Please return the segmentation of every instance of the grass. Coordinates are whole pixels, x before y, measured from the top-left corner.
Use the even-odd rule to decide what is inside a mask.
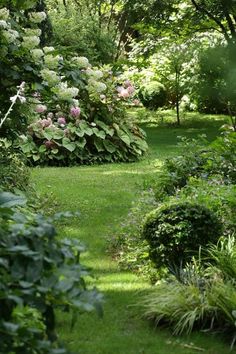
[[[58,321],[60,335],[73,352],[85,354],[170,354],[192,354],[199,351],[193,346],[202,348],[206,354],[224,354],[229,352],[229,345],[218,338],[201,333],[196,333],[188,337],[172,337],[168,330],[153,329],[148,323],[141,319],[133,305],[140,298],[140,291],[147,290],[151,287],[148,282],[132,273],[126,272],[120,272],[115,261],[107,253],[107,244],[114,233],[117,226],[125,218],[132,203],[136,200],[139,190],[153,178],[158,171],[165,157],[176,154],[178,150],[176,144],[178,135],[196,136],[203,131],[201,127],[192,127],[172,128],[161,126],[150,127],[146,124],[145,129],[147,133],[150,151],[146,159],[136,163],[66,168],[35,168],[32,172],[32,178],[39,192],[44,193],[51,191],[57,201],[59,210],[80,210],[81,216],[73,219],[59,227],[60,236],[77,237],[87,245],[87,249],[82,258],[82,262],[93,269],[95,278],[90,282],[103,292],[105,300],[104,307],[104,318],[99,318],[95,313],[83,314],[71,332],[68,316],[60,315]],[[206,130],[210,140],[217,134],[218,125],[213,119]]]

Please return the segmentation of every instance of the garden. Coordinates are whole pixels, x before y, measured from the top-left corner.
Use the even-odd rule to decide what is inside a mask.
[[[0,289],[0,354],[86,354],[149,354],[160,353],[191,354],[196,353],[217,354],[234,353],[236,349],[236,64],[236,5],[234,1],[207,0],[150,0],[146,2],[138,0],[80,0],[0,0]]]

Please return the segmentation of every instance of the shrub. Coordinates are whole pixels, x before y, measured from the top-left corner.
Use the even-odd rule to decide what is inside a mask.
[[[155,81],[151,81],[153,82],[148,83],[143,87],[140,89],[139,93],[139,97],[141,101],[145,107],[152,110],[156,110],[159,108],[164,106],[166,102],[167,95],[165,87],[160,83]]]
[[[222,183],[222,176],[216,175],[207,180],[199,178],[195,178],[191,177],[187,185],[179,191],[173,199],[175,198],[179,201],[187,201],[201,204],[205,206],[214,212],[218,219],[221,220],[223,227],[222,231],[224,235],[234,234],[236,231],[236,217],[235,213],[236,207],[236,185],[231,184],[227,185]]]
[[[165,266],[174,267],[184,264],[198,251],[200,245],[205,246],[211,242],[216,243],[220,235],[222,227],[215,214],[205,207],[200,204],[187,202],[175,202],[173,203],[164,203],[158,208],[148,214],[143,225],[142,235],[148,242],[150,246],[150,257],[157,267]]]
[[[131,125],[125,124],[119,125],[116,123],[105,123],[97,119],[91,122],[84,118],[79,119],[75,119],[68,110],[60,111],[61,117],[58,118],[57,112],[50,112],[50,118],[43,116],[28,127],[28,136],[23,138],[21,144],[21,148],[31,164],[54,165],[60,165],[65,166],[79,164],[89,164],[105,162],[126,161],[134,161],[141,157],[147,149],[147,145],[144,139],[145,135],[144,131]]]
[[[40,354],[49,353],[65,353],[65,350],[59,350],[55,330],[55,309],[59,308],[64,311],[71,311],[73,322],[81,311],[89,311],[100,308],[100,296],[95,289],[86,289],[85,277],[90,274],[85,267],[79,263],[80,254],[83,249],[77,240],[57,239],[55,230],[52,222],[63,216],[71,216],[63,213],[56,214],[53,218],[47,219],[40,215],[36,215],[26,209],[19,208],[26,203],[24,198],[3,191],[0,195],[0,273],[1,279],[0,290],[1,294],[0,301],[0,322],[1,352],[20,354],[24,348],[24,352],[29,354],[36,353]]]
[[[64,165],[85,164],[120,161],[134,161],[141,157],[147,149],[145,138],[145,133],[132,122],[127,120],[125,113],[126,102],[133,96],[134,88],[130,82],[124,82],[123,86],[118,85],[117,79],[109,69],[99,70],[90,66],[87,58],[81,57],[73,57],[59,65],[59,57],[46,54],[45,58],[50,56],[50,62],[55,61],[57,72],[47,68],[41,70],[43,82],[35,96],[31,98],[34,113],[30,116],[32,122],[28,127],[28,134],[23,137],[22,149],[32,164]]]
[[[25,158],[23,154],[18,151],[15,147],[12,142],[5,139],[0,139],[0,167],[1,165],[0,174],[0,189],[14,192],[13,191],[17,189],[24,191],[26,190],[29,184],[29,170],[25,164]]]
[[[170,159],[166,159],[161,174],[160,172],[159,177],[155,187],[156,191],[156,198],[159,200],[163,200],[166,196],[175,194],[177,190],[183,188],[188,182],[191,177],[199,177],[206,180],[217,175],[222,184],[227,184],[236,183],[236,133],[230,130],[226,130],[222,135],[209,145],[203,136],[198,139],[192,139],[182,138],[180,145],[182,153],[175,157]]]

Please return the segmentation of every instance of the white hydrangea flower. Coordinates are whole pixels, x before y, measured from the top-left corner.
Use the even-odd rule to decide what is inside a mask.
[[[72,58],[72,63],[76,64],[78,67],[79,68],[88,68],[89,64],[89,60],[85,57],[79,57],[77,56]]]
[[[95,70],[93,76],[96,77],[94,78],[98,80],[99,79],[103,78],[103,74],[101,70]]]
[[[99,94],[105,91],[107,88],[106,84],[105,84],[101,82],[99,82],[93,79],[89,79],[88,82],[88,86],[87,86],[89,93],[99,93]]]
[[[30,51],[33,58],[36,62],[40,61],[41,59],[44,55],[43,51],[40,49],[34,49]]]
[[[5,21],[9,19],[10,14],[8,9],[5,7],[3,8],[1,8],[0,11],[0,20],[5,20]]]
[[[40,38],[36,36],[24,36],[23,38],[22,47],[29,50],[33,49],[39,45],[40,43]]]
[[[40,71],[41,77],[42,75],[43,80],[47,82],[50,87],[51,85],[51,87],[56,85],[60,82],[60,78],[55,71],[53,71],[48,69],[44,69]]]
[[[37,28],[38,29],[26,28],[24,29],[25,35],[26,36],[35,36],[39,37],[42,33],[41,29]]]
[[[77,107],[78,105],[79,107],[79,100],[75,99],[72,99],[72,102],[73,106]]]
[[[31,22],[36,23],[36,24],[40,23],[45,20],[47,16],[45,12],[34,12],[30,13],[30,18]]]
[[[103,76],[103,75],[102,71],[98,70],[88,69],[87,68],[86,73],[89,77],[90,78],[96,80],[98,80],[102,78]]]
[[[55,51],[55,48],[51,46],[49,47],[47,46],[43,48],[44,53],[47,54],[52,52]]]
[[[61,56],[58,55],[54,56],[50,54],[46,54],[48,55],[45,55],[44,60],[46,66],[50,69],[56,69],[58,66],[59,60],[61,60]]]
[[[7,29],[9,27],[8,23],[4,20],[0,20],[0,28]]]
[[[64,83],[61,83],[57,86],[56,93],[59,99],[66,101],[72,101],[72,99],[78,95],[79,89],[75,87],[68,87],[68,86],[67,82],[62,82]]]
[[[19,37],[19,33],[17,31],[10,29],[8,30],[4,30],[2,33],[2,35],[8,43],[14,43],[17,38]]]

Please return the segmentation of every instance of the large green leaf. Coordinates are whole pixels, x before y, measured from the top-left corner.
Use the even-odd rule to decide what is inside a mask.
[[[85,138],[83,138],[85,137],[81,138],[77,140],[76,139],[76,143],[75,141],[76,145],[80,148],[84,148],[86,144],[86,142],[87,142]]]
[[[106,132],[106,134],[110,135],[112,137],[114,134],[114,129],[109,127],[108,125],[103,122],[99,120],[95,120],[95,123]]]
[[[57,140],[58,139],[62,139],[64,137],[64,133],[63,130],[59,129],[57,131],[56,129],[53,133],[53,139]]]
[[[40,145],[39,150],[40,153],[44,153],[46,151],[46,147],[43,143],[43,145]]]
[[[77,129],[76,133],[78,136],[77,131],[79,132],[80,131],[89,136],[93,135],[93,132],[92,127],[91,129],[87,122],[83,120],[83,122],[82,120],[79,124],[79,129]],[[83,136],[82,134],[81,138]]]
[[[145,152],[146,150],[147,152],[148,146],[148,145],[146,141],[145,140],[138,137],[135,138],[135,143],[138,148]]]
[[[94,134],[98,137],[102,139],[105,139],[106,135],[104,131],[102,130],[97,129],[99,128],[94,128],[92,129]]]
[[[122,130],[120,128],[118,131],[117,129],[117,134],[120,139],[127,145],[130,146],[131,140],[129,135]]]
[[[113,144],[113,143],[108,140],[105,140],[104,139],[103,144],[105,148],[108,152],[113,153],[117,150],[117,146]]]
[[[104,151],[103,141],[101,139],[97,138],[94,139],[94,144],[98,152]]]
[[[21,196],[15,195],[9,192],[1,192],[0,195],[0,207],[3,208],[14,207],[12,206],[22,205],[26,204],[26,198],[23,196]]]
[[[53,131],[49,128],[45,128],[43,131],[43,135],[47,140],[51,140],[53,137]]]
[[[64,147],[71,152],[73,152],[76,148],[76,144],[68,139],[69,138],[63,138],[62,141],[63,148]]]

